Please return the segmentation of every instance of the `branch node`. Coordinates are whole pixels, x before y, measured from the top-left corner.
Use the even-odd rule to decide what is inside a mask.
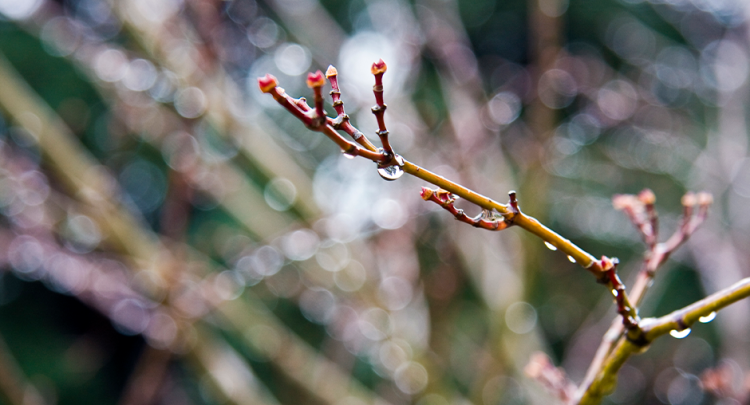
[[[518,201],[516,197],[516,191],[512,189],[509,193],[509,204],[513,213],[515,214],[519,214],[520,212],[518,205]]]
[[[501,216],[497,215],[490,210],[484,209],[475,217],[470,217],[461,209],[457,209],[453,204],[459,197],[443,189],[432,190],[423,186],[421,193],[422,198],[426,201],[432,201],[439,205],[453,215],[455,219],[468,224],[474,227],[494,231],[502,230],[512,225],[512,222],[506,220]]]

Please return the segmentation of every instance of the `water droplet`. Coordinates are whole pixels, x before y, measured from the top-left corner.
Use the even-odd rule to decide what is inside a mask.
[[[613,296],[617,297],[618,295],[618,293],[616,289],[612,289],[611,292]]]
[[[679,331],[675,329],[670,331],[670,335],[675,338],[680,339],[682,339],[686,337],[690,334],[691,330],[690,328],[686,328],[685,330]]]
[[[384,179],[390,181],[396,180],[402,176],[404,172],[402,168],[398,166],[394,165],[395,166],[379,167],[378,170],[378,174]]]
[[[708,323],[715,319],[717,314],[715,311],[707,315],[700,317],[699,318],[699,322],[704,323]]]
[[[567,257],[570,262],[572,263],[576,263],[575,257],[574,259],[572,256],[568,255]]]
[[[356,156],[356,148],[351,148],[353,149],[342,151],[342,152],[344,156],[345,157],[349,159],[354,159]]]
[[[545,242],[546,247],[553,251],[556,251],[557,249],[557,247],[549,242],[545,241],[544,244]]]

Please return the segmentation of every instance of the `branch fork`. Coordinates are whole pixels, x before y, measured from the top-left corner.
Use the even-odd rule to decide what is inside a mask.
[[[425,201],[431,201],[437,204],[452,214],[458,220],[478,228],[494,231],[499,231],[507,228],[513,224],[511,220],[497,214],[487,209],[483,209],[481,213],[475,217],[469,217],[462,209],[458,209],[453,205],[460,197],[440,188],[434,190],[424,187],[422,187],[421,196]]]

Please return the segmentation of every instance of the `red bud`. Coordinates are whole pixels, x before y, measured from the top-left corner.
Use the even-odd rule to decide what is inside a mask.
[[[259,77],[258,82],[260,89],[263,93],[268,93],[278,85],[278,81],[277,78],[267,73],[264,77]]]
[[[649,189],[644,189],[639,193],[638,198],[642,203],[651,205],[655,203],[656,198],[654,193]]]
[[[329,65],[329,66],[325,74],[326,78],[328,78],[332,76],[337,76],[337,70],[333,65]]]
[[[381,59],[379,59],[379,61],[372,64],[371,71],[373,75],[381,74],[387,71],[387,66],[385,62]]]
[[[319,70],[314,73],[308,73],[307,82],[308,87],[312,88],[317,87],[321,87],[325,84],[325,79],[321,71]]]

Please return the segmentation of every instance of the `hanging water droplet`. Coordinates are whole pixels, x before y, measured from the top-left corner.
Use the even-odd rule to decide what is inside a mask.
[[[342,152],[344,156],[345,157],[349,159],[354,159],[356,156],[356,148],[352,148],[348,150],[343,150]]]
[[[707,315],[700,317],[699,318],[699,322],[704,323],[708,323],[715,319],[717,314],[715,311]]]
[[[690,334],[691,330],[690,328],[686,328],[686,329],[679,331],[675,329],[670,331],[670,335],[673,337],[678,339],[682,339],[686,337]]]
[[[618,291],[616,289],[612,289],[611,292],[613,296],[617,297],[618,295]]]
[[[554,245],[546,241],[544,242],[546,246],[546,247],[553,251],[556,251],[557,249],[558,248]]]
[[[388,181],[392,181],[397,179],[401,177],[404,172],[402,168],[398,166],[394,165],[393,166],[381,167],[378,168],[378,174],[384,179]]]
[[[570,262],[572,263],[576,263],[575,257],[574,259],[572,256],[568,255],[567,257]]]

